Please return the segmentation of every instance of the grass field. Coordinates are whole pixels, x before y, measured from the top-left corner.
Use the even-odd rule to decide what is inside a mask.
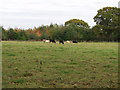
[[[4,41],[2,42],[2,46],[3,52],[2,50],[3,76],[3,88],[117,88],[118,86],[118,43],[100,42],[102,43],[90,43],[84,42],[76,44],[71,43],[62,45],[62,44],[47,43],[39,42],[26,42],[8,41]]]

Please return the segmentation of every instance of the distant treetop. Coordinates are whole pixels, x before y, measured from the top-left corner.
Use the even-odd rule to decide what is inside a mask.
[[[76,25],[80,27],[89,28],[89,27],[88,23],[82,20],[76,19],[72,19],[70,20],[65,22],[65,26],[67,26],[71,24],[72,24]]]

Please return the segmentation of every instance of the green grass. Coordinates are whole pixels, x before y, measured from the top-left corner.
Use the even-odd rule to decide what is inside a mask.
[[[76,44],[71,43],[62,45],[62,44],[47,43],[39,42],[27,42],[7,41],[3,41],[2,44],[3,48],[2,46],[3,52],[2,50],[3,74],[3,88],[117,88],[118,86],[118,43],[114,43],[110,42],[110,43],[106,42],[98,43],[90,43],[84,42]]]

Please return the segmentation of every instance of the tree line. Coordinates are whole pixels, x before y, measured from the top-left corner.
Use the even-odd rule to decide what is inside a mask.
[[[120,39],[120,20],[119,21],[120,13],[120,9],[116,7],[105,7],[97,11],[97,15],[93,18],[96,23],[96,25],[91,28],[90,27],[87,22],[86,22],[82,20],[77,19],[73,19],[66,21],[64,25],[52,24],[52,23],[49,25],[44,25],[37,27],[32,28],[34,29],[26,29],[10,28],[7,30],[2,27],[2,26],[0,27],[2,31],[2,35],[1,35],[2,40],[26,40],[41,40],[45,39],[58,40],[62,40],[67,41],[67,40],[84,41],[119,41]]]

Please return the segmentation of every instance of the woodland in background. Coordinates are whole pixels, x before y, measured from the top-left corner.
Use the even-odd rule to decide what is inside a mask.
[[[64,25],[52,24],[52,23],[49,25],[44,25],[37,27],[32,28],[34,29],[28,29],[10,28],[7,30],[2,27],[1,25],[0,29],[2,31],[2,35],[0,35],[3,41],[4,40],[19,40],[23,41],[30,40],[41,40],[45,39],[58,40],[65,40],[63,41],[70,40],[75,40],[80,42],[81,41],[119,41],[120,39],[120,19],[119,21],[120,13],[120,9],[116,7],[105,7],[97,11],[98,12],[96,16],[93,18],[96,23],[96,25],[91,28],[90,27],[87,22],[86,22],[82,20],[76,19],[72,19],[68,21],[66,21]]]

